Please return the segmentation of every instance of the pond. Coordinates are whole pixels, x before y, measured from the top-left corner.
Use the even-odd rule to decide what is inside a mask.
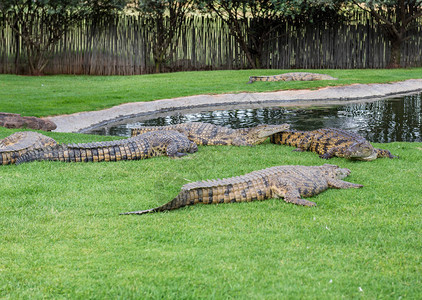
[[[136,119],[127,119],[124,124],[111,124],[84,132],[87,133],[105,135],[130,136],[131,128],[142,126],[159,126],[191,122],[205,122],[233,128],[250,127],[260,124],[276,124],[289,123],[292,129],[301,130],[311,130],[319,128],[330,127],[340,128],[358,133],[370,141],[383,143],[397,141],[422,142],[422,108],[421,93],[402,97],[385,99],[372,102],[348,104],[322,107],[273,107],[246,109],[215,110],[205,109],[201,112],[193,113],[168,112],[161,116],[153,115]]]

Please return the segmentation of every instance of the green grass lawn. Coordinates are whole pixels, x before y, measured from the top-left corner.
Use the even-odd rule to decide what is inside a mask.
[[[81,163],[37,162],[20,165],[0,166],[1,193],[0,198],[0,299],[62,298],[67,299],[141,299],[152,298],[195,299],[199,298],[278,299],[418,299],[422,294],[422,190],[422,143],[402,143],[374,144],[400,156],[399,160],[381,159],[371,162],[353,162],[336,157],[328,162],[352,169],[352,174],[345,180],[365,185],[362,189],[340,190],[331,189],[311,199],[319,205],[315,208],[299,207],[276,199],[241,204],[197,205],[169,212],[137,216],[120,216],[120,212],[150,208],[170,201],[185,183],[198,180],[229,177],[272,166],[288,164],[317,165],[326,163],[315,154],[292,152],[292,148],[267,143],[254,147],[200,147],[198,152],[182,159],[156,158],[148,160],[107,163]],[[77,134],[47,133],[60,142],[83,142],[112,138]],[[0,128],[0,139],[15,131]],[[58,80],[57,76],[24,80]],[[78,77],[58,77],[73,81]]]
[[[410,69],[354,70],[314,70],[312,71],[328,74],[340,79],[336,81],[295,82],[259,82],[252,84],[247,84],[249,76],[258,75],[273,75],[293,71],[291,70],[257,70],[186,72],[135,76],[52,76],[34,77],[10,75],[0,75],[0,112],[18,113],[28,116],[47,116],[108,108],[122,103],[153,100],[201,94],[211,94],[248,91],[255,92],[272,91],[290,89],[315,88],[336,85],[344,85],[358,83],[383,83],[422,77],[422,68],[408,68]],[[310,71],[308,70],[295,70],[299,71]]]
[[[422,294],[422,143],[373,144],[401,157],[397,160],[381,159],[371,162],[354,162],[334,157],[329,162],[353,170],[346,180],[365,185],[362,189],[330,190],[310,199],[319,205],[315,208],[296,207],[279,199],[240,204],[198,205],[169,212],[137,216],[120,216],[121,212],[146,209],[166,203],[176,196],[183,184],[193,181],[235,176],[271,166],[291,164],[320,165],[326,162],[313,153],[292,152],[292,147],[273,145],[268,143],[254,147],[199,147],[199,152],[179,160],[164,157],[147,160],[109,163],[79,163],[37,162],[14,166],[0,166],[0,299],[87,299],[141,299],[152,298],[195,299],[199,298],[278,299],[336,299],[343,298],[418,299]],[[422,77],[422,68],[392,70],[314,70],[337,77],[339,81],[246,83],[251,75],[274,75],[292,70],[260,70],[192,72],[136,76],[56,76],[34,77],[0,75],[0,111],[42,116],[101,109],[126,102],[143,101],[199,94],[308,88],[359,83],[382,83]],[[46,133],[60,142],[86,142],[117,138],[76,134]],[[16,131],[0,128],[0,139]]]

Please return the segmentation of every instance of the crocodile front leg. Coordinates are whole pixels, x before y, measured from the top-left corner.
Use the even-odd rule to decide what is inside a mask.
[[[161,150],[159,151],[168,156],[172,158],[177,158],[182,157],[188,155],[188,153],[193,153],[197,152],[198,149],[196,143],[189,141],[188,142],[184,141],[172,141],[167,145],[156,145],[156,148]]]
[[[297,144],[294,146],[298,147],[292,151],[294,151],[303,152],[309,150],[311,146],[312,142],[312,137],[308,136],[304,136],[299,142],[295,143],[291,143],[292,145]]]
[[[330,149],[326,152],[318,156],[323,159],[328,159],[326,160],[330,159],[335,156],[337,152],[339,149],[338,147],[334,147]]]
[[[400,157],[392,155],[390,151],[388,150],[376,148],[375,150],[377,154],[377,158],[391,158],[389,159],[398,158]]]
[[[363,186],[364,185],[356,184],[340,180],[339,179],[327,178],[327,182],[329,186],[329,187],[334,188],[340,189],[357,188],[362,188]]]
[[[286,179],[277,178],[271,183],[270,187],[273,197],[278,198],[283,197],[286,202],[304,206],[310,206],[308,207],[316,206],[316,203],[301,198],[299,191],[295,184],[290,181]]]

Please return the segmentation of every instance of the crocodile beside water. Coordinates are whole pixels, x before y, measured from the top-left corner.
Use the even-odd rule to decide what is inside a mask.
[[[370,161],[381,157],[394,158],[398,157],[393,155],[387,150],[374,148],[371,143],[361,136],[355,133],[340,129],[332,128],[323,128],[311,131],[302,131],[288,130],[272,135],[270,139],[271,143],[278,144],[282,144],[297,147],[294,151],[311,151],[319,154],[322,159],[329,159],[335,156],[351,159],[366,161]]]
[[[175,130],[185,135],[192,141],[199,145],[224,145],[247,146],[253,146],[264,142],[270,135],[289,129],[289,124],[273,125],[264,124],[249,128],[232,129],[227,127],[220,126],[207,123],[195,122],[164,126],[146,126],[132,129],[132,136],[134,136],[148,132],[160,130]]]
[[[197,151],[197,145],[189,140],[181,133],[174,131],[157,131],[147,133],[131,138],[112,141],[74,144],[62,144],[44,147],[40,149],[32,150],[22,155],[16,160],[16,164],[34,161],[41,161],[46,160],[68,162],[92,162],[111,161],[147,159],[152,157],[166,155],[170,157],[180,157]]]

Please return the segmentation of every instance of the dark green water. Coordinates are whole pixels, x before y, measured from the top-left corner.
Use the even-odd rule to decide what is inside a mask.
[[[128,123],[114,126],[110,124],[106,127],[94,129],[88,133],[126,136],[130,136],[131,128],[142,126],[159,126],[189,122],[205,122],[233,128],[250,127],[260,124],[276,124],[289,123],[292,129],[301,130],[311,130],[319,128],[330,127],[340,128],[358,133],[373,142],[392,142],[397,141],[422,142],[422,107],[421,94],[414,95],[397,98],[393,98],[366,103],[340,105],[327,107],[299,108],[292,108],[278,107],[251,109],[244,109],[217,111],[206,111],[199,113],[185,114],[181,115],[176,113],[163,117],[155,118],[152,114],[150,119],[135,122],[128,119]]]

